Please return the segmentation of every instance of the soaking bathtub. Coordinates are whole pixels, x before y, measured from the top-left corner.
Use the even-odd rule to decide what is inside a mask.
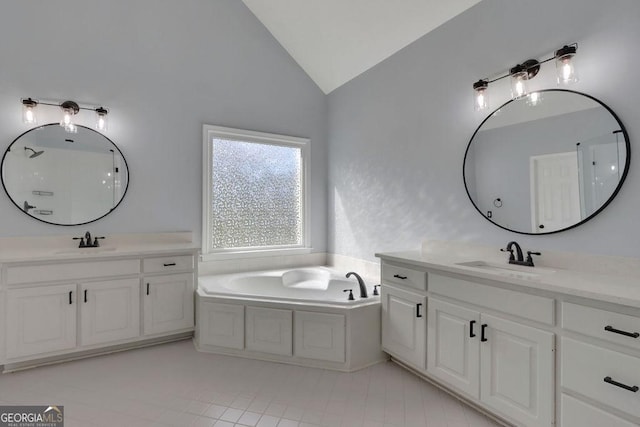
[[[346,279],[344,274],[326,267],[305,268],[206,276],[199,277],[196,295],[196,331],[194,341],[197,349],[201,351],[345,371],[355,371],[388,358],[381,350],[380,337],[380,296],[373,296],[373,284],[367,284],[368,298],[361,298],[358,283],[355,279]],[[345,289],[353,289],[354,300],[349,300]]]

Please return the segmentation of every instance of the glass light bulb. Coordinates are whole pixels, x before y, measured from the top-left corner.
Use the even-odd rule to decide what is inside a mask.
[[[488,107],[487,98],[484,91],[478,91],[476,95],[476,106],[475,104],[476,111],[480,111],[485,109]]]
[[[517,99],[522,97],[528,94],[528,76],[527,71],[520,66],[519,65],[517,70],[511,69],[511,90],[513,99]]]
[[[575,67],[574,54],[565,54],[567,55],[560,56],[556,59],[557,79],[558,84],[566,85],[574,83],[578,81],[578,79]]]
[[[489,107],[488,90],[488,82],[484,81],[485,80],[480,80],[473,85],[474,93],[474,107],[475,111],[481,111],[486,109]]]
[[[108,111],[102,107],[100,107],[95,110],[96,114],[96,121],[95,128],[100,131],[104,131],[107,130],[108,124],[107,117]]]
[[[32,108],[27,106],[24,117],[25,124],[26,123],[30,124],[35,123],[35,116]]]
[[[23,123],[28,124],[36,124],[37,120],[35,112],[35,109],[38,103],[30,98],[22,101],[23,107],[23,113],[22,117],[23,119]]]
[[[65,131],[69,133],[77,133],[77,126],[74,124],[70,122],[64,126]]]
[[[537,92],[532,92],[534,93],[530,93],[527,97],[527,104],[531,106],[537,106],[542,101],[542,97],[541,93]]]
[[[71,114],[69,111],[65,110],[63,114],[63,118],[61,124],[63,126],[68,126],[71,122]]]

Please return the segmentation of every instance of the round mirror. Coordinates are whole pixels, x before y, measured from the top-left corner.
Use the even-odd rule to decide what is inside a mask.
[[[5,152],[2,162],[1,178],[6,193],[17,207],[29,216],[44,222],[59,225],[78,225],[96,221],[114,210],[121,201],[127,189],[129,180],[127,164],[122,154],[113,142],[98,132],[83,126],[77,126],[77,133],[68,133],[58,123],[41,126],[27,131],[14,140]]]
[[[549,234],[569,229],[585,222],[601,212],[617,194],[629,169],[630,145],[626,130],[614,112],[599,100],[587,95],[567,90],[552,89],[538,92],[506,103],[483,121],[473,135],[466,151],[463,169],[463,177],[467,193],[475,208],[489,221],[502,228],[522,234]]]

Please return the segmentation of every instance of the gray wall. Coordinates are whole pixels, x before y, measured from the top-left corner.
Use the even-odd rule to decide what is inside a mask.
[[[327,100],[319,89],[244,5],[239,0],[117,0],[101,1],[59,0],[47,2],[27,1],[4,2],[0,16],[0,132],[0,148],[3,152],[13,139],[28,128],[21,121],[20,98],[29,97],[103,104],[111,109],[108,136],[120,147],[127,159],[131,174],[131,184],[123,202],[113,213],[95,223],[77,227],[57,227],[36,221],[19,212],[3,191],[0,195],[0,237],[81,233],[89,229],[99,234],[193,230],[198,242],[201,234],[202,127],[204,123],[311,138],[312,242],[316,251],[326,251]],[[39,123],[60,121],[56,110],[43,119],[44,109],[40,109]],[[93,116],[87,115],[87,125],[93,126]]]
[[[329,96],[329,251],[339,254],[372,260],[374,252],[418,248],[424,239],[466,240],[498,247],[515,238],[527,249],[548,249],[640,257],[640,230],[636,219],[640,204],[640,177],[636,139],[640,136],[639,107],[636,99],[640,86],[636,71],[640,65],[640,58],[634,55],[640,35],[640,2],[633,0],[602,1],[598,0],[485,0],[333,92]],[[564,44],[579,41],[578,62],[580,81],[571,89],[591,94],[611,107],[626,126],[631,140],[631,168],[626,182],[618,196],[600,215],[578,228],[547,236],[523,236],[500,229],[479,215],[467,198],[462,179],[462,162],[467,143],[484,116],[473,111],[471,85],[480,78],[491,76],[531,57],[545,57]],[[555,66],[549,62],[531,83],[532,90],[555,87]],[[493,108],[508,100],[508,88],[496,83],[490,87]]]

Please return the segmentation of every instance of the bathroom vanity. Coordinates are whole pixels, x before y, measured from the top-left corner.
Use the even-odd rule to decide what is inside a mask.
[[[416,251],[377,254],[381,259],[382,295],[382,347],[395,361],[487,412],[510,424],[521,426],[544,426],[559,425],[565,427],[609,426],[630,427],[640,424],[640,289],[634,276],[615,276],[547,267],[525,267],[508,265],[505,259],[495,258],[489,261],[466,255],[438,255]]]
[[[23,367],[188,337],[194,333],[194,285],[197,274],[196,254],[198,250],[191,241],[191,233],[161,233],[163,234],[107,236],[101,248],[77,248],[70,238],[3,238],[0,254],[0,314],[3,326],[0,331],[0,360],[5,372]]]

